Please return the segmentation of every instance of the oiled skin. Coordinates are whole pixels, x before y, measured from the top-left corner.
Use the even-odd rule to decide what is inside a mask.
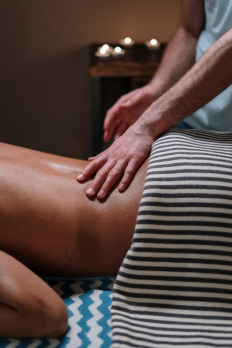
[[[126,192],[119,193],[116,186],[105,202],[100,201],[96,198],[91,200],[86,197],[85,192],[89,182],[81,184],[76,181],[76,175],[85,167],[87,162],[38,152],[6,144],[0,144],[0,249],[13,256],[34,271],[43,274],[66,276],[85,276],[112,275],[116,274],[125,255],[131,244],[136,218],[143,189],[148,161],[143,164]]]

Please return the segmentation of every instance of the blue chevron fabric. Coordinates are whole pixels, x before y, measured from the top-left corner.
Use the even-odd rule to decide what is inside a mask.
[[[7,339],[0,339],[0,348],[53,348],[57,347],[64,348],[108,348],[111,344],[111,331],[110,310],[112,299],[112,290],[115,279],[114,277],[98,277],[96,278],[44,278],[51,287],[61,296],[65,303],[68,311],[69,321],[68,331],[65,336],[58,339],[26,339],[22,340],[6,338]]]

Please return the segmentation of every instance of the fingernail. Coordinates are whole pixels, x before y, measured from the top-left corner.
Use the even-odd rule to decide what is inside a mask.
[[[93,195],[94,193],[94,192],[93,188],[88,188],[86,192],[88,194]]]
[[[98,196],[99,197],[103,198],[105,195],[105,191],[104,190],[100,190]]]
[[[118,188],[119,190],[123,190],[125,186],[123,183],[121,184],[120,184]]]
[[[84,175],[83,177],[83,174],[80,174],[76,177],[79,179],[83,179]]]

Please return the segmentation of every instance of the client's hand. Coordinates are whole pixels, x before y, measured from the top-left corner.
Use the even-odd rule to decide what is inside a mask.
[[[114,133],[114,140],[118,139],[122,135],[142,114],[152,103],[156,99],[154,87],[150,85],[147,85],[143,87],[135,90],[121,97],[107,113],[104,124],[104,139],[106,142],[110,140]]]
[[[145,130],[141,131],[136,124],[132,126],[105,151],[94,157],[89,159],[90,162],[77,178],[80,183],[88,179],[93,173],[98,172],[86,192],[86,194],[89,198],[95,195],[100,199],[104,199],[109,193],[114,184],[122,177],[118,189],[121,193],[126,190],[132,180],[135,173],[139,167],[149,155],[151,150],[151,147],[154,141],[153,137]]]

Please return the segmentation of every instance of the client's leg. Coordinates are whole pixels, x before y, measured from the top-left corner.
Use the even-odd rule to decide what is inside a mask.
[[[55,337],[63,335],[66,331],[67,327],[67,311],[63,302],[55,292],[42,280],[18,261],[3,252],[0,251],[0,337],[32,337],[36,338],[43,337]]]

